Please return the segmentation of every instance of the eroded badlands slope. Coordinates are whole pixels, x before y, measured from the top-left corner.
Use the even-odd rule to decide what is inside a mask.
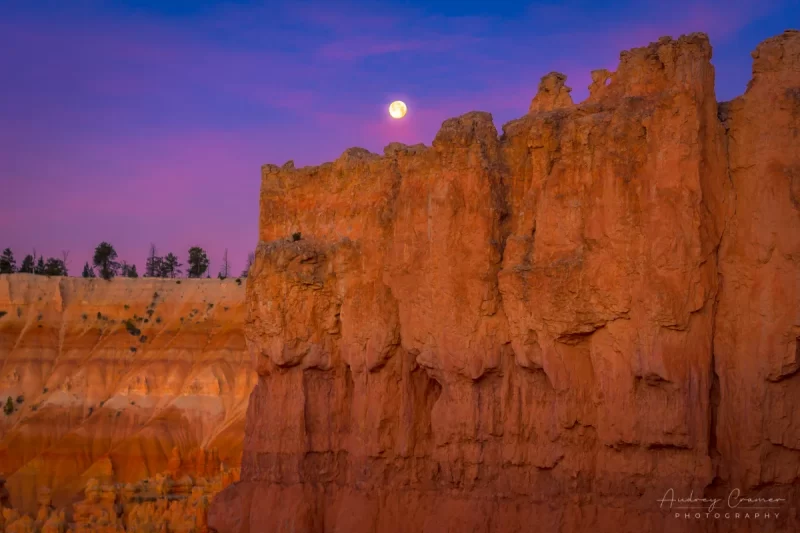
[[[175,454],[182,460],[177,472],[201,476],[218,475],[221,464],[232,468],[240,463],[244,416],[255,378],[244,343],[244,281],[120,279],[109,281],[13,274],[0,276],[0,330],[0,397],[4,406],[8,396],[14,398],[15,410],[11,417],[0,413],[0,476],[6,477],[12,506],[27,513],[35,510],[38,487],[50,487],[55,507],[67,506],[92,477],[102,482],[138,482],[175,466]]]
[[[800,33],[790,31],[762,43],[754,53],[753,79],[743,97],[721,106],[716,102],[710,43],[702,33],[623,52],[617,72],[594,71],[589,100],[574,106],[561,74],[546,75],[527,115],[505,125],[499,137],[489,114],[474,112],[445,122],[430,147],[389,144],[383,156],[352,148],[335,162],[309,168],[263,166],[259,246],[247,288],[247,336],[259,377],[248,408],[241,481],[222,492],[212,504],[209,524],[221,533],[273,531],[421,532],[624,531],[787,531],[797,528],[800,416],[794,407],[800,397],[800,134]],[[656,502],[672,487],[676,496],[727,494],[731,489],[784,498],[780,519],[753,521],[677,520]]]

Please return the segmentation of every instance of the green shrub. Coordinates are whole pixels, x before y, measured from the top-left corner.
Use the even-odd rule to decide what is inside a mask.
[[[131,346],[130,349],[131,353],[135,353],[137,352],[137,348],[135,346]]]
[[[16,403],[18,404],[22,404],[24,401],[24,396],[21,395],[16,398]]]
[[[4,412],[6,416],[10,416],[13,412],[14,410],[14,406],[12,398],[9,396],[4,407]]]
[[[131,319],[129,319],[125,321],[125,325],[127,332],[133,336],[137,336],[141,335],[141,330],[139,330]]]
[[[147,341],[147,337],[145,335],[141,335],[139,339],[141,343],[145,343]]]
[[[296,232],[292,234],[292,241],[295,242],[301,240],[302,238],[301,232]]]
[[[6,311],[0,311],[0,318],[2,318],[8,314]]]

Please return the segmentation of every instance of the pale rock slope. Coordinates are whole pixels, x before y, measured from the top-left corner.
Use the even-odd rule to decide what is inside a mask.
[[[104,482],[137,482],[168,469],[195,475],[215,475],[205,470],[237,467],[241,458],[244,417],[256,375],[252,369],[243,336],[245,280],[176,279],[82,279],[17,274],[0,276],[0,397],[4,404],[10,396],[16,408],[10,417],[0,413],[0,476],[6,477],[12,506],[27,513],[35,510],[37,489],[50,487],[55,506],[71,504],[92,477]]]

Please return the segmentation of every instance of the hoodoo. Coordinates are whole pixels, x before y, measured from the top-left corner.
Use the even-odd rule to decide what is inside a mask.
[[[260,242],[246,290],[246,339],[259,377],[247,410],[241,478],[213,500],[208,524],[220,533],[257,533],[267,531],[428,532],[797,531],[800,419],[800,193],[800,33],[791,30],[761,43],[754,53],[753,78],[744,95],[723,105],[716,102],[710,44],[703,33],[668,39],[622,53],[616,72],[595,71],[589,100],[573,105],[563,75],[546,75],[528,114],[505,125],[499,137],[489,113],[472,112],[445,122],[430,147],[393,145],[383,157],[357,148],[320,167],[262,167]],[[758,518],[696,518],[678,510],[678,498],[719,498],[726,511],[732,490],[741,498],[771,499]]]

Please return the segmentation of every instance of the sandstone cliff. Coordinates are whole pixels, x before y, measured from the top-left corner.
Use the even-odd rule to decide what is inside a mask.
[[[546,75],[527,115],[504,126],[500,137],[488,113],[473,112],[445,122],[430,147],[389,144],[383,156],[352,148],[331,164],[297,169],[290,163],[262,168],[260,243],[247,288],[246,336],[259,377],[248,407],[241,480],[213,501],[209,524],[221,533],[273,531],[412,532],[632,531],[786,531],[799,528],[800,416],[792,409],[800,394],[800,33],[789,31],[761,44],[754,54],[753,80],[744,96],[721,106],[716,102],[710,44],[703,33],[668,39],[622,53],[617,71],[594,71],[588,101],[575,105],[561,74]],[[724,494],[736,488],[751,496],[782,498],[777,519],[681,520],[659,501],[671,487],[676,497]]]
[[[168,469],[176,474],[217,475],[222,464],[233,468],[239,465],[248,397],[255,382],[244,340],[244,280],[187,280],[115,279],[111,281],[12,274],[0,276],[0,328],[0,399],[12,398],[16,410],[9,416],[0,414],[0,476],[5,476],[13,507],[24,512],[35,512],[39,487],[50,487],[54,506],[63,507],[81,492],[90,477],[105,482],[137,482]]]

